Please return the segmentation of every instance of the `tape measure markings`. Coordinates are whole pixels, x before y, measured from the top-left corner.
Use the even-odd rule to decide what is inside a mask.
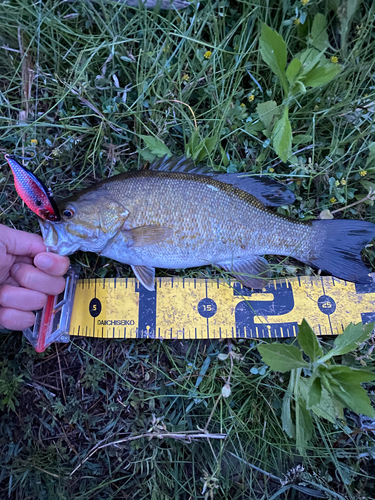
[[[323,308],[324,306],[325,308],[324,304],[328,304],[328,308],[332,309],[330,310],[334,309],[333,311],[333,313],[336,308],[336,307],[333,308],[332,304],[330,301],[332,300],[330,296],[326,295],[324,285],[323,279],[321,277],[321,281],[323,292],[324,295],[319,298],[317,304],[319,308],[319,304],[321,304]],[[330,317],[330,314],[328,314],[328,319],[330,328],[332,333],[333,333],[333,330]],[[332,281],[333,286],[335,286],[333,280]]]
[[[234,338],[286,338],[297,334],[298,325],[305,317],[318,335],[335,335],[342,332],[345,326],[351,322],[367,322],[375,320],[375,284],[365,285],[356,285],[329,277],[299,277],[286,280],[274,280],[263,290],[251,290],[232,280],[229,285],[222,280],[175,278],[157,278],[155,292],[147,291],[135,278],[102,278],[98,280],[78,280],[73,309],[70,334],[103,338],[163,338],[167,339]]]

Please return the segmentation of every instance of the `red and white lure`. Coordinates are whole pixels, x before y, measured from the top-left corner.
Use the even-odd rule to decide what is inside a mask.
[[[59,221],[61,218],[56,204],[52,196],[52,194],[36,176],[30,171],[17,162],[13,156],[5,154],[5,157],[13,173],[15,187],[18,194],[28,207],[41,218],[50,221]]]
[[[49,345],[54,342],[69,342],[69,327],[76,282],[79,273],[72,268],[70,268],[66,276],[67,280],[65,291],[58,296],[48,296],[46,306],[41,310],[37,311],[35,324],[33,328],[29,328],[23,331],[24,334],[38,352],[44,352]],[[13,173],[15,187],[18,194],[28,207],[41,218],[50,221],[57,221],[61,220],[58,208],[52,196],[52,193],[47,188],[31,171],[19,164],[13,156],[9,155],[4,155]]]

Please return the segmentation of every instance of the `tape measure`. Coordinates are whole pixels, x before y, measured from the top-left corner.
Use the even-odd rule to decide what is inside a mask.
[[[99,279],[78,281],[75,296],[70,326],[70,335],[106,338],[204,339],[211,338],[279,338],[296,336],[299,324],[304,317],[318,335],[338,335],[351,322],[369,322],[375,320],[375,284],[357,285],[330,277],[301,277],[273,281],[261,291],[249,289],[237,282],[226,283],[222,280],[204,279],[162,278],[156,279],[155,291],[148,291],[135,279]]]
[[[134,278],[76,279],[77,274],[70,272],[64,297],[55,298],[55,308],[50,308],[56,314],[63,312],[60,318],[54,316],[49,319],[49,323],[53,329],[44,334],[45,339],[41,341],[40,325],[43,321],[39,320],[39,327],[33,332],[34,339],[39,339],[38,350],[42,350],[53,341],[69,341],[69,336],[124,339],[131,338],[180,339],[259,338],[284,338],[296,336],[299,324],[305,318],[317,335],[336,335],[341,333],[350,322],[357,323],[361,321],[365,323],[375,321],[375,283],[365,284],[355,284],[330,277],[301,277],[271,281],[263,290],[252,290],[235,281],[226,282],[218,279],[156,278],[154,291],[147,290]],[[44,325],[48,323],[48,319],[44,318]]]

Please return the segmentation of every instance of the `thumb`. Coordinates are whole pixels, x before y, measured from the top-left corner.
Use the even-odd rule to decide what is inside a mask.
[[[0,240],[4,245],[8,254],[17,255],[26,255],[32,257],[41,252],[45,252],[46,250],[42,237],[38,235],[10,228],[0,224]]]

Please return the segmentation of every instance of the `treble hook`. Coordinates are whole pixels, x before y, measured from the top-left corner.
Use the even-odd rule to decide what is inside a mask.
[[[26,148],[25,152],[29,152],[33,153],[33,156],[23,156],[19,155],[15,152],[11,155],[6,154],[5,157],[6,158],[12,158],[17,159],[15,158],[22,160],[29,161],[35,158],[36,157],[36,153],[35,149],[28,149]]]

